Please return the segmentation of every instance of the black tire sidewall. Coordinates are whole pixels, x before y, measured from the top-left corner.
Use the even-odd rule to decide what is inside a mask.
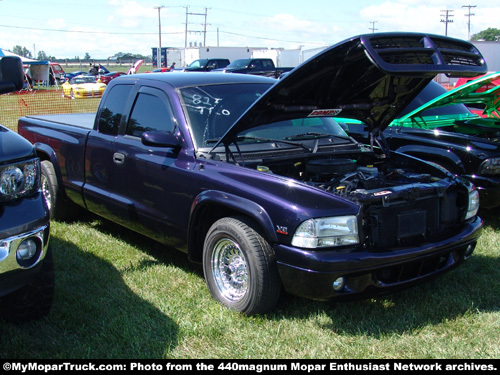
[[[50,218],[54,220],[56,207],[58,202],[58,184],[54,169],[52,163],[49,161],[45,160],[41,162],[41,173],[48,183],[48,188],[50,196]],[[43,199],[46,199],[45,195]]]
[[[250,315],[268,312],[273,308],[279,295],[279,291],[274,292],[279,286],[276,267],[269,244],[252,228],[250,223],[243,218],[229,217],[218,220],[209,230],[205,240],[203,256],[203,269],[208,288],[215,299],[229,308]],[[247,267],[248,277],[247,291],[244,297],[237,301],[230,301],[223,297],[215,284],[211,262],[214,245],[223,238],[227,238],[238,244],[245,258]]]

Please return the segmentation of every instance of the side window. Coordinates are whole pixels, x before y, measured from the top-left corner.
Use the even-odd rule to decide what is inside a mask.
[[[122,115],[123,115],[128,96],[133,86],[134,85],[115,85],[107,95],[105,101],[105,106],[101,109],[98,124],[98,130],[102,133],[112,135],[117,135]]]
[[[171,108],[165,94],[159,90],[151,88],[141,89],[141,91],[137,97],[127,125],[126,134],[133,136],[140,137],[143,132],[152,130],[161,131],[173,131],[175,125]]]
[[[273,67],[270,61],[265,60],[263,61],[264,69],[272,69]]]

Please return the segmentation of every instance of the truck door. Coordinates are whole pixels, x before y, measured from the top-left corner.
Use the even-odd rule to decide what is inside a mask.
[[[114,221],[162,242],[176,246],[180,246],[175,237],[183,237],[187,227],[187,218],[190,202],[186,196],[186,176],[181,176],[187,172],[178,156],[178,150],[166,147],[145,146],[141,141],[142,132],[149,131],[174,132],[176,128],[176,123],[168,96],[164,91],[154,87],[142,86],[135,97],[130,115],[126,123],[125,132],[117,137],[114,148],[113,159],[114,166],[111,196],[114,212]]]
[[[110,207],[110,191],[112,188],[114,170],[113,155],[114,144],[120,128],[120,124],[125,121],[125,115],[128,101],[129,102],[134,85],[130,84],[120,84],[109,88],[96,116],[97,118],[94,130],[91,131],[88,137],[85,156],[85,183],[83,189],[84,200],[88,210],[104,217],[109,217]]]

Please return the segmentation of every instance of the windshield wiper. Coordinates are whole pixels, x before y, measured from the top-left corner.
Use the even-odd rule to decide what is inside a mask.
[[[309,132],[305,132],[307,133],[302,133],[291,136],[289,136],[285,137],[286,140],[307,139],[312,139],[325,138],[334,137],[340,139],[347,140],[351,139],[347,136],[338,135],[325,133]]]
[[[308,151],[308,152],[312,152],[312,149],[309,148],[300,142],[296,142],[291,140],[283,139],[275,139],[259,137],[249,136],[239,136],[235,139],[238,140],[254,140],[259,142],[263,142],[282,143],[300,147]]]
[[[210,138],[212,139],[207,139],[203,142],[206,144],[215,143],[219,141],[221,139],[219,138]]]

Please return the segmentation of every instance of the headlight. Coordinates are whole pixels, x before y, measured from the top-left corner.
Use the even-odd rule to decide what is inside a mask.
[[[39,159],[33,159],[28,161],[2,166],[0,168],[0,201],[8,201],[16,199],[20,197],[32,195],[38,190],[39,186],[40,171],[39,164]]]
[[[477,190],[476,190],[474,186],[473,188],[469,189],[469,197],[468,208],[467,213],[465,218],[466,220],[475,216],[477,213],[479,209],[479,194]]]
[[[339,216],[337,217],[332,217],[307,220],[299,225],[292,239],[292,245],[303,248],[316,248],[333,247],[347,245],[354,245],[359,243],[358,228],[357,220],[356,216]]]
[[[482,162],[479,168],[479,174],[486,175],[495,175],[500,174],[500,158],[489,158]]]

